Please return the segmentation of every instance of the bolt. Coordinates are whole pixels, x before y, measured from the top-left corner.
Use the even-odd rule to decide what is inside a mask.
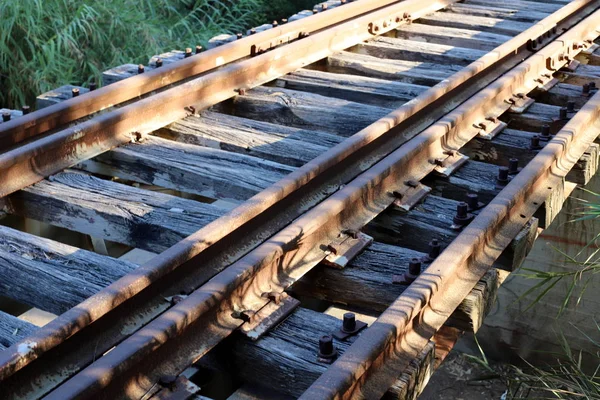
[[[596,83],[593,81],[589,82],[589,84],[590,90],[594,90],[596,87]]]
[[[567,111],[570,112],[574,112],[575,108],[575,102],[573,101],[568,101],[567,104]]]
[[[559,113],[559,117],[562,121],[563,120],[568,118],[568,112],[567,108],[564,108],[564,107],[560,109]]]
[[[171,304],[173,305],[177,304],[185,299],[185,296],[180,295],[176,295],[171,298]]]
[[[22,107],[22,111],[23,115],[29,114],[31,110],[29,105],[23,105]]]
[[[250,31],[250,35],[252,35],[256,34],[256,31],[253,27]]]
[[[354,239],[358,239],[359,233],[359,231],[354,229],[347,229],[349,230],[345,230],[341,233],[343,233]]]
[[[195,47],[195,53],[198,54],[202,52],[203,48],[202,46],[198,45],[196,46]]]
[[[97,89],[97,85],[95,81],[91,81],[93,82],[90,82],[89,86],[89,90],[92,91],[96,90]]]
[[[515,95],[517,96],[516,97],[520,99],[524,99],[526,97],[524,93],[519,93]]]
[[[356,328],[356,321],[355,314],[350,312],[343,314],[343,320],[342,331],[346,333],[352,333]]]
[[[540,141],[540,137],[537,135],[535,135],[531,137],[530,148],[532,150],[537,150],[541,149]]]
[[[331,358],[335,355],[336,351],[334,346],[333,343],[333,337],[330,335],[324,335],[320,337],[319,342],[319,356],[325,358]]]
[[[582,93],[585,94],[589,94],[590,92],[590,85],[586,83],[586,84],[583,85],[582,89]]]
[[[76,97],[79,96],[80,92],[78,88],[73,88],[72,91],[72,97]]]
[[[457,206],[457,210],[456,214],[453,219],[453,223],[458,226],[463,227],[461,226],[465,226],[470,222],[471,218],[468,214],[468,204],[465,202],[460,202]]]
[[[412,258],[410,262],[409,261],[409,266],[408,271],[410,275],[416,276],[420,275],[421,271],[421,262],[416,258]]]
[[[6,111],[2,113],[2,118],[3,122],[7,122],[10,121],[11,117],[11,116],[10,112],[6,112]]]
[[[144,65],[140,64],[139,63],[137,73],[139,74],[144,73],[145,69]]]
[[[163,60],[161,58],[157,58],[155,64],[157,68],[160,67],[162,67],[163,63]]]
[[[323,4],[322,5],[322,11],[326,11],[328,9],[328,5],[325,3]]]
[[[402,199],[404,195],[401,192],[397,191],[392,191],[391,195],[397,199]]]
[[[432,164],[438,166],[442,166],[444,165],[444,161],[440,159],[433,159],[429,162]]]
[[[272,301],[277,305],[279,305],[284,296],[283,297],[283,293],[275,292],[264,292],[266,293],[262,293],[261,297],[266,298],[267,298]]]
[[[541,138],[539,139],[545,140],[549,140],[550,136],[551,136],[550,131],[550,126],[548,125],[544,125],[541,129]]]
[[[478,129],[480,129],[484,131],[486,131],[487,127],[486,124],[482,123],[478,123],[480,124],[473,124],[474,127]]]
[[[274,20],[272,24],[273,28],[274,28],[278,27],[279,23],[278,25],[278,21],[275,20],[275,22]]]
[[[491,122],[495,124],[499,121],[498,120],[496,117],[486,117],[486,120]]]
[[[478,195],[474,193],[471,193],[467,194],[467,201],[466,201],[470,210],[474,210],[479,208],[479,206]]]
[[[281,24],[284,24],[288,22],[288,20],[284,18],[284,19],[281,20]]]
[[[509,175],[514,175],[518,173],[519,172],[518,169],[519,160],[515,158],[511,158],[510,160],[509,158],[509,164],[508,168],[509,172]]]
[[[190,48],[186,48],[185,51],[184,58],[187,58],[191,56],[192,54],[192,49]]]
[[[177,378],[175,375],[166,375],[159,378],[159,385],[160,385],[166,388],[173,388],[176,382]]]
[[[414,180],[407,180],[409,181],[405,181],[405,185],[411,188],[415,188],[418,187],[418,182]]]
[[[332,254],[336,254],[337,256],[338,251],[336,247],[331,244],[327,245],[327,250],[331,252]]]
[[[242,96],[245,95],[246,95],[246,90],[245,88],[242,88],[238,89],[238,94]]]
[[[496,181],[497,180],[498,185],[503,186],[505,186],[509,181],[509,169],[506,167],[499,167],[498,174]]]
[[[238,40],[243,38],[243,34],[241,33],[237,33],[237,38]]]
[[[318,9],[315,8],[312,10],[313,14],[317,14],[318,13]]]
[[[437,239],[433,239],[429,244],[429,248],[428,257],[431,260],[435,259],[440,253],[441,249],[441,245]]]

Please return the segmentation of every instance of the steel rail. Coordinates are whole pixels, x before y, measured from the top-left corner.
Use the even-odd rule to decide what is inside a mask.
[[[383,33],[411,20],[407,17],[415,18],[437,10],[458,0],[406,0],[377,10],[289,44],[251,58],[227,65],[217,70],[122,107],[98,115],[93,118],[18,147],[0,155],[0,198],[25,187],[78,162],[125,143],[139,140],[145,135],[173,122],[232,97],[240,90],[260,85],[326,57],[336,51],[342,50],[374,36],[369,27],[376,24],[380,27],[377,33]],[[381,21],[386,21],[385,28]]]
[[[448,151],[458,149],[478,134],[477,123],[491,117],[497,117],[511,106],[507,101],[518,93],[527,93],[537,86],[536,80],[550,71],[546,66],[558,69],[567,62],[565,55],[573,55],[590,45],[574,46],[572,39],[593,39],[598,35],[596,21],[600,14],[597,12],[526,61],[487,87],[447,116],[398,149],[268,240],[211,279],[185,299],[158,317],[48,395],[48,399],[114,398],[133,397],[146,392],[161,376],[180,372],[198,359],[244,322],[235,316],[244,311],[256,311],[268,303],[265,293],[284,290],[321,261],[325,256],[323,249],[345,230],[360,228],[394,201],[391,191],[405,193],[407,188],[402,182],[421,179],[435,168],[433,160],[446,158]],[[304,396],[309,399],[320,398],[324,394],[313,391]],[[353,375],[345,363],[337,366],[346,374]],[[516,228],[511,236],[508,242],[519,232]],[[470,290],[480,278],[471,281]],[[379,398],[370,395],[366,398]]]
[[[347,399],[380,398],[435,333],[441,327],[464,298],[489,269],[513,238],[545,200],[550,190],[562,183],[567,174],[600,133],[600,93],[596,93],[570,121],[458,236],[442,253],[377,320],[304,394],[300,399]],[[596,12],[589,22],[595,26],[596,37],[600,32],[600,12]]]
[[[40,134],[89,115],[153,92],[214,69],[250,56],[259,49],[265,50],[303,38],[307,34],[311,34],[378,9],[398,2],[398,0],[359,0],[295,21],[264,31],[257,33],[179,61],[115,83],[85,94],[0,124],[0,151]]]
[[[80,305],[64,314],[29,338],[0,353],[0,387],[7,393],[23,394],[42,393],[57,384],[79,365],[84,365],[98,352],[106,351],[118,340],[129,334],[122,331],[121,326],[131,326],[131,332],[168,306],[148,300],[160,297],[160,290],[172,290],[178,293],[182,288],[173,283],[185,276],[191,288],[202,283],[220,269],[214,265],[235,261],[241,254],[255,246],[246,239],[255,235],[258,241],[266,233],[275,232],[275,221],[280,224],[300,213],[294,202],[309,206],[324,196],[328,189],[345,182],[416,134],[421,129],[468,97],[480,87],[502,73],[505,63],[515,64],[520,58],[530,54],[524,46],[528,40],[544,33],[554,25],[569,26],[565,19],[578,19],[572,15],[578,12],[589,13],[599,2],[575,1],[440,84],[424,93],[416,99],[315,160],[264,192],[216,223],[210,225],[138,269],[135,274],[125,277]],[[223,241],[239,244],[239,249],[224,251]],[[29,365],[42,354],[53,362],[39,362]],[[254,228],[269,219],[271,225]],[[196,267],[200,259],[203,263],[202,272]],[[94,331],[85,330],[93,322]],[[289,211],[282,219],[282,209]],[[287,197],[287,203],[277,201]],[[141,316],[132,319],[129,314]],[[294,196],[302,190],[304,194]]]

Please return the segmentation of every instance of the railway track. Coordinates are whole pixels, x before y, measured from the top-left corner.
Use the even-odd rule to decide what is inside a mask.
[[[600,1],[382,1],[360,0],[317,6],[314,14],[246,36],[220,38],[228,43],[200,53],[174,52],[152,58],[148,66],[123,66],[104,73],[109,84],[86,94],[87,88],[59,92],[40,97],[40,110],[23,115],[5,110],[0,129],[0,197],[5,213],[0,240],[1,295],[58,316],[41,328],[0,311],[0,392],[3,398],[278,398],[414,398],[463,331],[478,330],[504,277],[522,262],[539,230],[549,224],[574,186],[585,183],[597,172],[600,65],[594,42],[600,34]],[[95,252],[14,228],[21,217],[93,237]],[[116,256],[119,249],[144,249],[149,258],[132,262]]]

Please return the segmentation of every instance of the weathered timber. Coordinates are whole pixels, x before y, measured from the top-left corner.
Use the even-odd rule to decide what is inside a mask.
[[[578,85],[574,85],[565,83],[559,83],[548,91],[536,91],[531,95],[539,102],[562,107],[566,107],[568,101],[574,101],[577,109],[581,107],[589,100],[589,97],[584,96],[582,93],[582,87]]]
[[[234,367],[244,381],[255,384],[269,382],[269,387],[281,393],[297,397],[304,391],[327,369],[328,364],[317,362],[319,337],[331,333],[341,326],[341,321],[334,317],[299,307],[290,317],[257,341],[253,341],[241,336],[236,337],[231,346],[230,358],[233,362]],[[431,363],[431,358],[424,355],[417,360],[421,368],[416,368],[408,374],[415,373],[422,376],[416,376],[417,383],[406,389],[408,396],[417,396],[413,391],[420,388],[420,382],[425,380],[430,376],[425,372],[431,372],[430,368],[424,364]],[[358,336],[353,336],[344,341],[333,340],[339,354],[342,354]],[[404,382],[411,382],[410,376],[402,376],[397,383],[399,392]],[[434,347],[427,347],[427,353],[432,352]]]
[[[421,352],[417,358],[412,361],[403,373],[381,398],[384,400],[416,400],[424,389],[434,371],[437,346],[434,342],[430,341]]]
[[[528,22],[533,22],[541,20],[548,16],[549,12],[542,12],[533,10],[529,10],[518,7],[499,7],[474,5],[470,1],[468,5],[458,3],[450,5],[446,9],[447,11],[461,15],[465,14],[470,15],[504,19],[508,20]]]
[[[580,74],[576,72],[575,73],[566,71],[559,71],[555,76],[563,82],[569,84],[582,86],[587,83],[594,82],[596,86],[600,88],[600,77],[597,77]]]
[[[303,69],[282,77],[276,81],[276,86],[296,90],[304,91],[335,98],[387,108],[394,109],[424,92],[429,87],[406,83],[346,74],[338,74],[320,71]]]
[[[97,254],[0,226],[0,274],[3,278],[0,282],[0,294],[25,304],[59,315],[79,303],[121,277],[135,269],[136,265]]]
[[[148,65],[153,68],[156,68],[156,62],[160,59],[164,65],[172,63],[184,59],[185,55],[185,52],[180,50],[172,50],[172,51],[153,56],[149,60]]]
[[[438,64],[450,63],[456,65],[467,65],[476,60],[487,52],[483,51],[440,44],[381,36],[371,41],[361,43],[349,49],[352,52],[380,58],[401,60],[417,62],[426,62]]]
[[[396,37],[403,39],[427,42],[459,47],[475,49],[485,51],[490,51],[502,44],[510,40],[510,36],[503,35],[487,32],[483,32],[472,30],[455,28],[437,27],[433,29],[429,25],[415,23],[401,26],[396,30]]]
[[[155,185],[213,198],[226,198],[238,200],[245,200],[293,171],[292,167],[269,161],[236,153],[171,141],[149,135],[142,143],[129,144],[102,154],[94,159],[80,163],[79,167],[90,172],[103,174],[142,183]]]
[[[535,132],[539,132],[544,125],[552,125],[554,120],[555,119],[559,118],[560,107],[558,106],[535,102],[523,113],[505,113],[500,119],[507,122],[509,128]]]
[[[511,129],[505,129],[492,140],[489,140],[476,138],[465,145],[460,151],[474,161],[481,161],[492,164],[498,165],[507,166],[509,158],[519,158],[521,167],[525,165],[536,155],[538,151],[530,149],[531,139],[534,135],[539,135],[539,132],[533,132]]]
[[[383,312],[395,299],[403,293],[408,285],[392,284],[393,275],[401,275],[407,272],[409,263],[413,258],[422,259],[426,254],[414,250],[375,242],[353,260],[343,269],[336,269],[321,265],[314,269],[293,285],[291,289],[293,293],[303,296],[307,296],[338,304],[347,305],[370,314]],[[447,324],[467,331],[479,329],[486,311],[492,308],[495,297],[497,282],[497,273],[494,268],[494,273],[484,277],[477,285],[474,290],[450,318]],[[423,263],[422,270],[427,267]]]
[[[233,100],[232,114],[237,116],[305,129],[319,130],[334,133],[345,137],[349,137],[378,119],[388,114],[390,109],[357,103],[325,96],[281,88],[259,87],[249,91],[244,96],[236,96]]]
[[[467,7],[474,5],[481,5],[487,7],[493,7],[510,8],[525,11],[534,11],[549,14],[553,13],[561,7],[561,5],[548,2],[527,1],[521,0],[469,0]]]
[[[5,113],[9,113],[10,114],[10,118],[11,120],[19,117],[22,116],[22,111],[18,110],[8,109],[4,108],[0,108],[0,115]],[[0,124],[4,122],[2,118],[0,118]]]
[[[449,229],[453,224],[453,218],[456,213],[458,201],[452,199],[428,195],[423,202],[415,206],[409,213],[392,206],[379,215],[363,228],[364,232],[378,241],[385,243],[408,248],[424,252],[428,252],[428,243],[433,239],[438,239],[444,248],[458,235],[459,231]]]
[[[367,55],[345,52],[336,53],[327,58],[325,67],[327,71],[337,73],[357,74],[365,76],[409,83],[419,85],[432,86],[463,68],[459,65],[445,64],[447,65],[423,62],[383,59]]]
[[[271,388],[267,388],[263,386],[259,385],[254,385],[244,384],[230,396],[226,400],[292,400],[295,398],[292,396],[284,395],[275,391]],[[269,382],[264,382],[263,385],[268,383]]]
[[[71,85],[65,85],[58,88],[42,94],[36,97],[36,109],[41,109],[61,102],[69,99],[73,97],[73,89],[79,90],[79,95],[83,95],[89,91],[89,89],[83,87]]]
[[[319,155],[343,140],[340,136],[313,130],[304,130],[212,112],[206,111],[200,116],[191,116],[172,124],[156,133],[162,137],[193,145],[198,145],[230,151],[265,159],[292,166],[300,166]]]
[[[437,26],[473,30],[477,30],[483,32],[488,32],[510,36],[514,36],[528,29],[532,23],[515,21],[501,18],[497,18],[469,15],[457,15],[453,13],[443,12],[436,12],[422,17],[418,19],[418,23],[434,26]]]
[[[445,198],[463,201],[468,193],[476,193],[479,197],[479,201],[487,203],[493,199],[500,191],[502,187],[497,186],[498,166],[470,160],[451,176],[447,178],[439,177],[430,177],[424,180],[424,183],[432,187],[431,195],[441,196]],[[534,217],[539,218],[541,227],[547,227],[554,219],[560,210],[565,199],[564,194],[564,185],[560,185],[549,192],[548,197],[544,205],[541,205]]]
[[[491,141],[477,138],[469,143],[461,149],[461,153],[469,156],[471,160],[484,162],[501,166],[507,166],[510,158],[518,158],[521,168],[534,158],[538,151],[530,148],[532,136],[541,134],[538,132],[528,132],[519,130],[505,129]],[[570,182],[581,183],[586,183],[594,174],[598,167],[598,154],[597,145],[593,144],[590,148],[568,174],[566,179]],[[545,144],[542,140],[541,145]]]
[[[104,86],[108,85],[133,76],[138,75],[138,64],[126,64],[107,70],[102,73],[102,81]],[[146,66],[144,70],[145,72],[154,68],[150,66]]]
[[[133,247],[155,252],[163,251],[225,213],[226,210],[212,205],[198,202],[100,179],[81,173],[60,173],[14,194],[10,199],[16,214],[107,240],[126,244]]]
[[[16,342],[28,336],[36,330],[36,326],[28,322],[6,313],[0,310],[0,351],[9,347]]]

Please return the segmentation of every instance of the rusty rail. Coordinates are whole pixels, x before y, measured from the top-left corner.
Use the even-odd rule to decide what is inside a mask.
[[[378,34],[391,30],[409,20],[437,10],[457,0],[407,0],[377,10],[290,44],[239,62],[230,64],[211,73],[203,75],[144,99],[99,115],[94,118],[67,128],[6,152],[0,155],[0,197],[37,182],[45,177],[124,143],[139,140],[145,135],[173,122],[232,97],[241,89],[255,87],[321,59],[336,51],[342,50],[373,36],[368,27],[391,18],[392,22],[381,25]]]
[[[321,376],[301,398],[306,399],[335,399],[380,398],[418,352],[444,323],[455,309],[547,197],[549,191],[558,185],[597,137],[600,130],[600,93],[597,93],[512,181],[496,197],[420,276],[377,320],[326,373]],[[548,58],[555,54],[565,52],[559,46],[553,45],[543,50],[540,58],[536,55],[537,63],[545,66]],[[586,30],[598,37],[600,12],[596,12],[585,21]],[[443,134],[451,145],[462,143],[465,139],[459,136],[457,127]],[[526,77],[526,69],[539,70],[535,59],[520,66]],[[585,36],[567,34],[560,39],[571,41]]]
[[[296,21],[291,22],[238,40],[171,64],[167,65],[101,88],[82,96],[76,97],[7,122],[0,124],[0,151],[5,150],[18,143],[81,118],[161,89],[222,66],[251,56],[256,50],[263,51],[297,40],[314,33],[380,8],[397,3],[397,0],[360,0]]]
[[[473,126],[486,119],[498,116],[510,107],[508,100],[518,93],[527,93],[537,86],[537,79],[567,63],[567,55],[571,56],[587,47],[573,44],[573,39],[593,39],[598,35],[594,21],[600,14],[596,13],[483,90],[446,117],[394,152],[251,252],[217,275],[176,305],[131,336],[109,353],[72,378],[49,395],[50,399],[99,397],[136,396],[145,392],[150,384],[167,372],[180,371],[195,361],[244,322],[234,316],[245,310],[257,311],[268,302],[263,293],[283,290],[326,257],[321,248],[332,242],[344,230],[359,228],[388,206],[394,199],[389,192],[405,193],[408,188],[402,182],[421,179],[436,167],[430,160],[443,159],[477,135],[479,130]],[[330,390],[331,379],[328,372],[318,385],[305,394],[305,398],[336,398],[347,389],[340,385]],[[344,356],[335,366],[341,382],[347,383],[347,376],[361,375],[365,363],[357,362],[352,370],[347,367],[355,358]],[[362,345],[373,344],[372,353],[379,354],[388,340],[381,342],[380,328],[374,331],[375,339],[361,339]],[[520,230],[515,228],[501,238],[508,242]],[[382,393],[367,392],[366,398],[378,398]],[[467,281],[469,291],[481,276]],[[363,346],[353,347],[355,354],[363,355]],[[385,327],[399,315],[393,312]],[[420,280],[430,283],[426,273]],[[383,384],[377,390],[386,390]]]
[[[520,58],[530,54],[524,47],[528,39],[541,35],[557,24],[569,25],[563,21],[578,11],[587,12],[596,7],[598,2],[581,0],[571,3],[518,37],[498,48],[448,80],[426,92],[413,102],[376,123],[307,165],[219,221],[208,226],[127,277],[122,279],[76,308],[64,314],[31,338],[0,354],[0,376],[7,378],[1,386],[22,393],[42,393],[60,382],[65,371],[60,369],[60,363],[53,364],[33,363],[24,375],[16,373],[41,355],[62,357],[63,365],[70,366],[91,360],[90,353],[104,351],[126,335],[119,329],[127,323],[135,327],[143,324],[166,308],[148,300],[155,299],[161,289],[168,288],[177,292],[181,288],[175,283],[185,275],[189,280],[190,286],[202,284],[225,265],[234,261],[254,245],[240,239],[255,231],[257,240],[274,231],[273,220],[280,226],[300,214],[302,199],[311,198],[310,204],[315,204],[324,188],[330,192],[362,171],[357,165],[371,165],[414,135],[434,118],[438,118],[469,96],[481,86],[497,77],[503,70],[489,67],[513,63]],[[45,374],[49,370],[59,376],[45,381],[37,387],[29,387],[22,382],[33,382],[26,377],[49,378]],[[101,334],[95,334],[82,330],[94,321],[97,329],[112,327]],[[226,239],[230,243],[240,243],[239,249],[225,251],[223,243]],[[103,344],[99,347],[90,349],[87,341],[93,337]],[[89,335],[76,335],[67,341],[68,346],[57,346],[81,330]],[[69,358],[68,353],[80,350],[89,357],[82,357],[81,352]],[[203,262],[202,272],[197,269],[200,258]],[[145,317],[125,318],[136,313]],[[269,219],[271,223],[266,230],[262,229]],[[288,202],[278,202],[285,197]],[[430,118],[422,120],[426,113]]]

